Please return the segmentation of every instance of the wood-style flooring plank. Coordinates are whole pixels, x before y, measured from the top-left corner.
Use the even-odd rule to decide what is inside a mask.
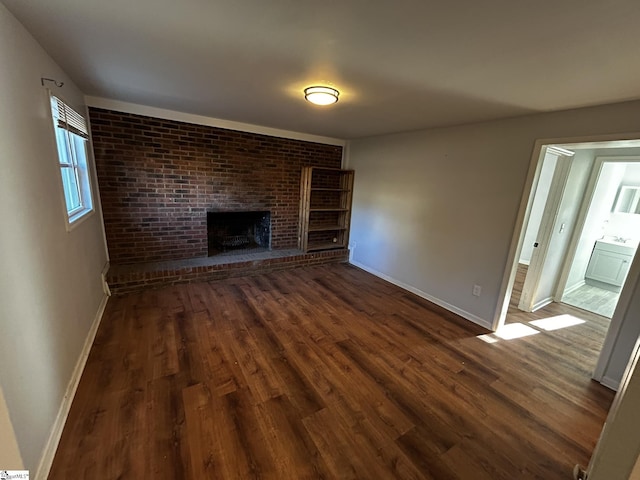
[[[257,406],[258,418],[268,450],[270,450],[279,479],[295,480],[332,478],[328,473],[327,467],[309,433],[286,396],[282,395],[261,403]]]
[[[181,375],[172,375],[152,380],[146,385],[146,418],[145,422],[146,430],[142,438],[146,440],[146,450],[145,454],[146,466],[145,474],[154,479],[163,480],[169,480],[179,478],[192,478],[190,465],[186,455],[189,451],[187,444],[184,406],[183,399],[173,393],[183,391],[187,383]]]
[[[183,399],[185,407],[187,432],[191,465],[193,478],[219,479],[232,478],[278,478],[275,469],[271,468],[272,462],[267,452],[268,440],[261,436],[255,424],[250,431],[242,423],[249,421],[256,422],[256,418],[245,409],[241,411],[247,415],[241,417],[236,409],[239,403],[236,392],[220,397],[212,392],[208,385],[200,383],[183,389]]]
[[[587,464],[614,394],[589,378],[607,329],[600,316],[586,316],[585,323],[528,337],[487,343],[479,337],[489,332],[418,297],[351,266],[335,264],[140,292],[110,299],[81,380],[48,478],[53,480],[79,478],[98,480],[127,479],[308,479],[505,480],[522,479],[567,480],[575,463]],[[530,316],[516,310],[512,299],[508,322],[524,322],[566,312],[557,304]]]

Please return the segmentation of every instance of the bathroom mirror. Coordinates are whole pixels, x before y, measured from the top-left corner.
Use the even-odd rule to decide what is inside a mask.
[[[615,204],[613,211],[617,213],[627,213],[640,214],[640,186],[621,186]]]

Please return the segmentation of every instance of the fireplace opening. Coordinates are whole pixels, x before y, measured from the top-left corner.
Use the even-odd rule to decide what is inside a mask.
[[[207,212],[208,255],[212,256],[228,252],[234,252],[243,253],[249,251],[270,250],[271,232],[270,211],[264,211],[226,211],[224,212]]]

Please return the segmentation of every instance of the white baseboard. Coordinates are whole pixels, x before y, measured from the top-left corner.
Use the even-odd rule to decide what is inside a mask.
[[[535,303],[532,308],[531,312],[534,312],[552,303],[553,301],[553,297],[548,297]]]
[[[108,296],[111,296],[111,294],[109,286],[107,280],[107,274],[110,268],[110,263],[108,260],[105,264],[101,273],[101,280],[103,288],[104,293]]]
[[[107,304],[108,296],[104,295],[88,334],[68,385],[55,421],[46,444],[34,478],[37,480],[46,480],[49,474],[52,464],[71,406],[74,397],[90,351]]]
[[[491,330],[492,322],[481,318],[446,302],[430,295],[410,285],[396,279],[376,270],[355,261],[351,258],[349,263],[373,275],[389,282],[401,288],[417,295],[443,308],[487,329]]]
[[[620,386],[620,380],[613,379],[609,377],[604,377],[598,382],[600,383],[608,388],[609,388],[617,392]]]
[[[566,290],[562,293],[562,297],[563,297],[575,291],[586,284],[586,283],[583,279],[572,286],[567,288],[564,289]]]

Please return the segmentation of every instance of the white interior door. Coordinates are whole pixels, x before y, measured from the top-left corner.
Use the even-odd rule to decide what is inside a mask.
[[[555,289],[555,273],[544,270],[560,270],[562,265],[549,265],[547,261],[549,257],[549,248],[552,243],[555,233],[564,234],[564,226],[558,223],[558,215],[571,164],[572,157],[550,149],[544,161],[554,160],[546,158],[551,154],[555,157],[556,166],[541,221],[523,288],[518,308],[527,312],[532,312],[552,302]],[[547,275],[546,281],[542,283],[543,275]]]

